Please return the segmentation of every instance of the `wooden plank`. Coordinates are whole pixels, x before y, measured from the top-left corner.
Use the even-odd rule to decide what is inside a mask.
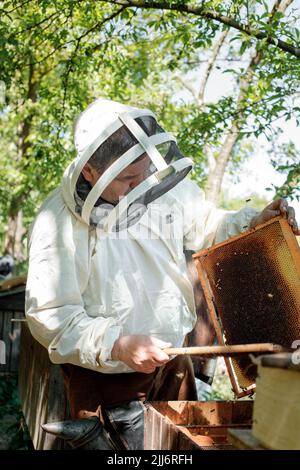
[[[10,290],[0,290],[0,340],[5,342],[6,356],[6,364],[0,364],[0,373],[18,373],[18,368],[20,345],[20,325],[16,323],[12,324],[11,320],[24,318],[24,310],[25,286],[20,286]]]
[[[190,411],[191,405],[189,404],[195,402],[181,401],[169,401],[167,402],[152,402],[151,405],[162,415],[170,419],[172,423],[176,425],[181,424],[186,424],[190,423]]]
[[[32,336],[26,323],[22,323],[21,336],[21,347],[19,377],[19,393],[23,412],[29,431],[35,449],[44,450],[56,449],[64,447],[64,443],[60,440],[42,430],[41,425],[48,422],[61,421],[69,418],[61,371],[59,366],[51,363],[49,359],[47,350],[38,343]]]
[[[18,322],[11,321],[11,326],[10,339],[11,343],[10,358],[10,371],[15,372],[17,372],[19,367],[20,346],[21,324],[22,323]],[[24,312],[14,311],[11,320],[16,319],[22,319],[24,316]]]
[[[5,364],[0,364],[0,372],[13,372],[10,368],[11,348],[12,344],[11,343],[10,335],[11,321],[12,315],[13,315],[11,311],[2,311],[0,315],[1,315],[1,335],[0,339],[4,342],[5,346],[5,354],[6,358],[5,360]]]
[[[250,426],[252,421],[253,404],[253,400],[244,400],[242,401],[230,401],[226,402],[222,401],[179,401],[157,402],[151,402],[151,406],[163,415],[168,417],[175,425],[181,425],[185,426],[190,425],[207,425],[211,426],[216,425],[225,425],[243,423]]]
[[[146,403],[145,422],[145,449],[168,450],[226,450],[233,449],[232,443],[228,443],[227,436],[227,431],[230,426],[237,427],[237,426],[250,427],[252,414],[253,402],[249,401],[233,402],[222,402],[216,401],[206,402],[180,401],[158,402],[152,402]]]
[[[191,423],[200,425],[201,424],[207,425],[228,424],[232,423],[232,402],[206,401],[208,402],[198,402],[193,408],[193,417]]]
[[[12,289],[3,291],[4,290],[0,290],[0,307],[1,311],[19,311],[24,312],[25,296],[25,286],[20,286]]]
[[[4,313],[1,309],[0,311],[0,338],[3,339],[4,326],[5,320],[5,311]]]
[[[153,407],[149,404],[145,403],[144,420],[145,425],[144,432],[144,450],[174,450],[178,449],[178,430],[174,426],[170,420],[161,414]]]
[[[20,285],[20,282],[24,283],[25,279],[24,276],[8,279],[1,284],[0,293],[0,340],[5,341],[6,357],[6,364],[0,364],[0,373],[17,373],[19,366],[21,324],[18,322],[12,322],[12,320],[19,320],[25,318],[24,312],[25,294],[25,285]]]
[[[193,406],[193,417],[190,422],[190,424],[205,425],[213,426],[214,425],[225,425],[227,426],[242,423],[250,426],[252,422],[253,401],[249,400],[243,401],[230,401],[226,402],[218,401],[196,402],[195,406]]]
[[[185,433],[184,430],[179,429],[178,432],[178,450],[199,450],[203,449],[201,447],[192,436]]]

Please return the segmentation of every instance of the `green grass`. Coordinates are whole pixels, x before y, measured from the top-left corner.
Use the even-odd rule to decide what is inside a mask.
[[[212,389],[210,394],[207,398],[207,400],[234,400],[235,398],[225,364],[224,359],[218,357],[216,368],[212,385]]]

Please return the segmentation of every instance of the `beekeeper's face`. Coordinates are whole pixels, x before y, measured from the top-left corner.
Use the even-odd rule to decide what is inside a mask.
[[[149,169],[151,161],[146,153],[144,156],[131,164],[122,171],[119,174],[105,189],[102,193],[101,197],[106,201],[113,204],[117,204],[123,196],[127,195],[130,191],[140,184],[149,174]],[[101,176],[102,175],[87,162],[83,170],[83,174],[85,178],[91,185],[93,187]]]

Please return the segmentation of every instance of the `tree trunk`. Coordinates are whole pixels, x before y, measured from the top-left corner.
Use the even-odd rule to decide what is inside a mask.
[[[3,250],[4,254],[9,254],[18,262],[23,261],[25,257],[22,243],[22,239],[25,232],[23,224],[23,217],[22,204],[27,194],[28,188],[24,188],[22,193],[12,197],[10,207],[8,212],[7,231],[5,235]],[[15,160],[22,169],[22,163],[30,145],[28,139],[31,129],[34,112],[30,112],[23,122],[20,123],[18,131],[17,151],[15,155]],[[37,99],[37,83],[34,79],[34,68],[32,64],[29,68],[28,81],[28,89],[26,99],[31,101],[33,104]],[[20,107],[20,112],[22,112],[22,104]]]
[[[239,130],[236,126],[232,126],[229,133],[226,138],[217,158],[216,163],[214,169],[210,171],[208,176],[205,193],[206,199],[212,202],[217,205],[219,201],[219,197],[222,183],[227,165],[232,153],[232,150],[236,142],[239,135]]]
[[[25,258],[23,249],[22,240],[23,236],[25,232],[23,225],[23,212],[20,207],[14,211],[11,207],[9,218],[8,221],[8,226],[4,242],[4,253],[9,254],[13,257],[15,261],[19,262],[24,261]]]
[[[233,148],[239,137],[240,130],[245,123],[245,117],[240,107],[242,101],[252,80],[256,66],[259,64],[262,56],[261,52],[256,52],[252,58],[246,72],[245,76],[241,81],[239,95],[237,101],[237,116],[233,122],[218,155],[215,158],[214,166],[210,165],[209,170],[205,193],[207,199],[217,205],[218,205],[221,188],[227,165],[232,155]]]

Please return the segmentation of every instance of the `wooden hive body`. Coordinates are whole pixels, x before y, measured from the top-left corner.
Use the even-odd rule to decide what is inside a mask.
[[[233,446],[228,442],[227,433],[229,429],[240,428],[247,429],[251,428],[253,401],[249,400],[242,401],[208,401],[204,402],[186,401],[150,402],[145,402],[145,449],[150,450],[232,450]]]

